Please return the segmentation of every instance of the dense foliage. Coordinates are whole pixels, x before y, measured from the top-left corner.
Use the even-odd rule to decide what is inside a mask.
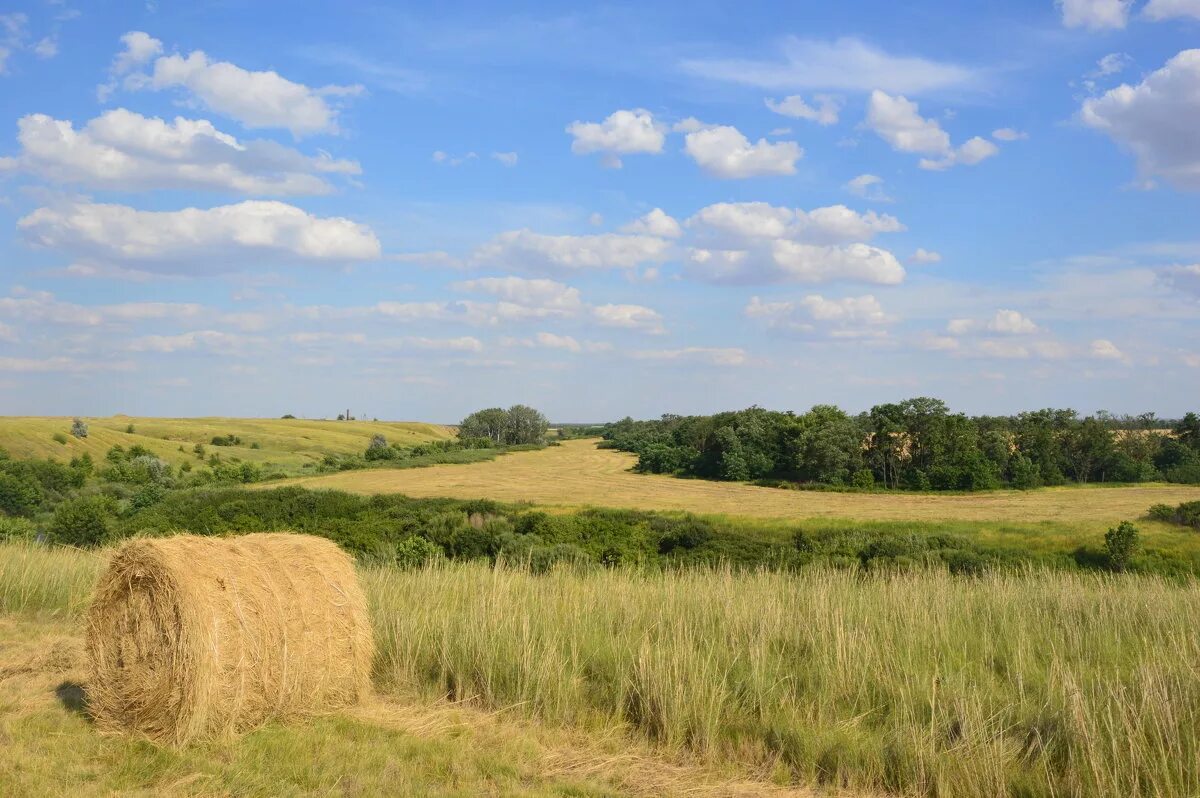
[[[638,454],[638,470],[722,480],[760,480],[843,487],[930,490],[978,490],[1009,486],[1022,489],[1067,483],[1165,481],[1200,484],[1200,418],[1193,412],[1168,428],[1152,414],[1119,418],[1103,412],[1082,418],[1073,410],[1045,409],[1007,417],[973,417],[951,412],[942,400],[921,397],[875,407],[854,417],[834,406],[819,405],[802,414],[753,408],[707,416],[665,416],[655,421],[624,420],[607,426],[604,445]]]
[[[497,445],[527,445],[543,443],[549,426],[545,416],[535,409],[524,405],[515,405],[506,410],[501,408],[490,408],[478,411],[466,417],[459,426],[459,437],[465,439],[487,439]]]

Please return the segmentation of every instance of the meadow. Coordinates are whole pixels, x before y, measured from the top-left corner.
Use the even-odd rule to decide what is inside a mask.
[[[1035,571],[960,579],[939,571],[870,574],[815,570],[801,574],[557,569],[543,576],[514,567],[457,562],[423,569],[363,566],[379,650],[374,669],[380,704],[294,727],[269,726],[233,746],[215,743],[178,752],[93,734],[78,707],[77,619],[104,554],[9,544],[0,547],[0,734],[7,743],[0,784],[21,795],[123,790],[178,794],[297,792],[371,795],[399,785],[421,794],[619,795],[624,794],[840,794],[1082,796],[1191,795],[1200,790],[1200,678],[1194,668],[1200,654],[1200,586],[1146,577]]]
[[[399,493],[415,497],[447,497],[529,503],[566,509],[592,506],[673,511],[781,520],[833,518],[861,521],[992,522],[1002,524],[1047,524],[1083,532],[1100,532],[1118,520],[1140,518],[1153,503],[1174,504],[1200,499],[1200,486],[1149,484],[1125,486],[1098,485],[951,494],[940,493],[804,491],[631,472],[636,455],[597,447],[594,439],[579,439],[540,451],[511,453],[499,461],[398,471],[381,470],[296,478],[285,483],[313,489],[334,489],[363,494]]]
[[[384,435],[389,442],[407,446],[454,438],[454,429],[440,425],[415,422],[344,421],[301,419],[191,418],[130,417],[121,416],[84,418],[89,430],[86,439],[71,436],[72,419],[67,417],[0,417],[0,448],[19,459],[56,459],[64,462],[87,453],[99,463],[113,445],[128,449],[139,445],[171,465],[196,462],[194,448],[198,443],[210,453],[288,471],[319,463],[327,455],[360,455],[374,435]],[[232,436],[241,439],[237,445],[212,446],[212,438]]]

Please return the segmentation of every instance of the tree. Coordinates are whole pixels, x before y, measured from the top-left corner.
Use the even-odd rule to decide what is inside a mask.
[[[0,472],[0,512],[10,515],[21,516],[31,515],[43,501],[44,495],[41,485],[32,474],[27,472],[15,473]]]
[[[395,455],[395,450],[390,447],[385,437],[381,434],[376,434],[372,436],[365,453],[365,459],[373,461],[377,460],[392,459]]]
[[[488,438],[499,446],[504,443],[508,417],[507,412],[501,408],[488,408],[468,415],[460,424],[458,434],[460,438]]]
[[[504,442],[509,445],[533,444],[543,442],[549,426],[545,416],[534,408],[523,405],[513,405],[507,412],[507,419]]]
[[[1173,432],[1179,442],[1196,451],[1200,451],[1200,417],[1194,412],[1188,412],[1178,424],[1173,428]]]
[[[88,423],[77,417],[73,419],[71,433],[74,437],[81,438],[88,438]]]
[[[1105,549],[1111,569],[1118,572],[1125,571],[1140,545],[1140,536],[1136,527],[1128,521],[1122,521],[1117,527],[1109,529],[1105,535]]]

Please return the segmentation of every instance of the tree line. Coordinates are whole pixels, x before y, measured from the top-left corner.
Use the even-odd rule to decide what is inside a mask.
[[[1082,417],[1072,409],[1043,409],[1010,416],[972,416],[952,412],[940,399],[921,397],[880,405],[853,416],[833,405],[819,405],[804,413],[770,411],[758,407],[706,416],[665,415],[659,420],[638,421],[628,418],[605,427],[603,446],[637,454],[639,471],[733,481],[777,481],[818,486],[928,490],[986,490],[1005,486],[1024,489],[1069,483],[1165,481],[1200,484],[1200,418],[1193,412],[1174,422],[1165,422],[1151,413],[1134,416],[1117,416],[1104,412]]]

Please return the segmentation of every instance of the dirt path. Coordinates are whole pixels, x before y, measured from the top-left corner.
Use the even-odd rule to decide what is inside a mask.
[[[539,451],[514,453],[483,463],[398,470],[354,471],[290,481],[311,488],[331,488],[366,494],[397,493],[418,497],[486,498],[509,502],[526,501],[542,505],[587,506],[674,510],[771,518],[830,517],[885,520],[950,520],[1028,522],[1050,521],[1073,525],[1083,522],[1110,524],[1119,519],[1141,517],[1151,504],[1200,500],[1200,486],[1072,487],[1028,491],[999,491],[972,495],[866,494],[785,490],[630,472],[636,457],[626,453],[597,449],[593,441],[580,440]]]

